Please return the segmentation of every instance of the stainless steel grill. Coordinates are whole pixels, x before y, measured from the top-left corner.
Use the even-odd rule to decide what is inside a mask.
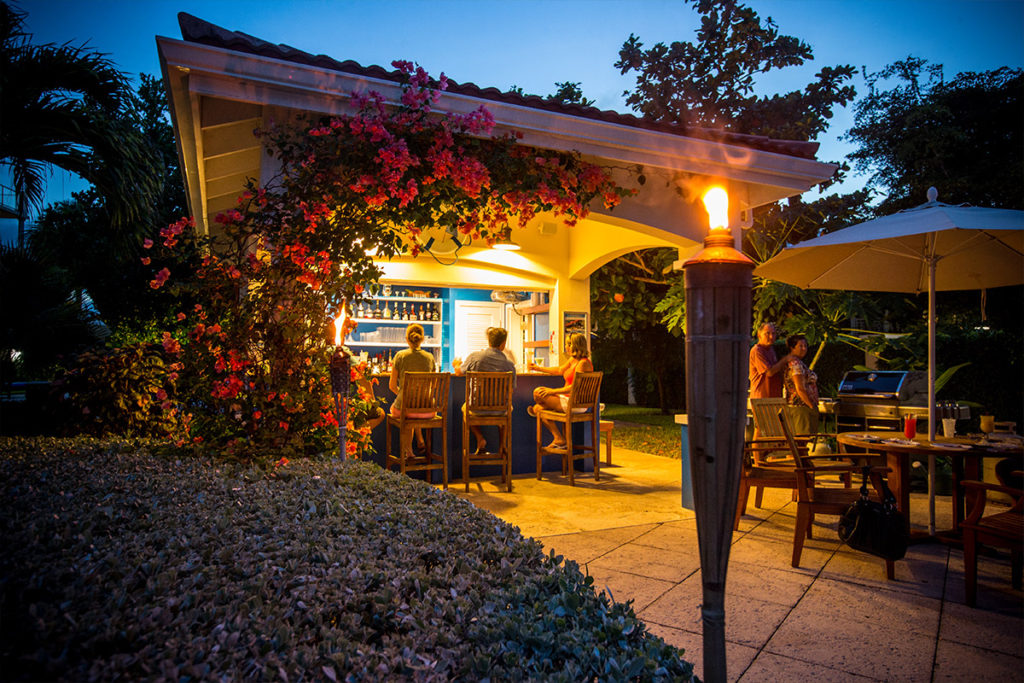
[[[915,413],[924,424],[927,420],[927,373],[914,371],[850,371],[845,374],[839,388],[835,411],[839,431],[862,430],[897,430],[901,428],[901,418],[908,414]],[[943,407],[950,417],[965,418],[969,417],[968,407],[953,405]],[[920,423],[919,431],[925,426]]]

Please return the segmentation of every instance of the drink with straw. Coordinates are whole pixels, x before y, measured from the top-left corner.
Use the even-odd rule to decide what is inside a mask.
[[[916,415],[912,414],[908,414],[904,419],[904,434],[906,439],[911,440],[916,436]]]

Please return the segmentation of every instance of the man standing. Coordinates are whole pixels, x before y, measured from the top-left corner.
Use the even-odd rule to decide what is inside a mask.
[[[775,327],[770,321],[762,324],[758,330],[758,342],[750,349],[749,364],[749,398],[783,398],[783,373],[791,356],[787,355],[778,360],[773,345],[777,338],[777,332]]]
[[[511,372],[515,375],[515,364],[506,357],[505,348],[507,337],[507,330],[499,327],[489,327],[486,331],[488,342],[488,348],[469,354],[461,365],[453,370],[456,376],[462,376],[467,372]],[[487,452],[486,442],[479,428],[472,425],[470,428],[476,440],[478,454]]]

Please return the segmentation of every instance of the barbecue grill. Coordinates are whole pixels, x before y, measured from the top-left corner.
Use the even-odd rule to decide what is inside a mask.
[[[847,371],[840,385],[835,409],[838,431],[865,430],[901,430],[901,417],[912,413],[918,416],[919,421],[927,422],[927,373],[915,371],[869,371]],[[970,416],[968,407],[951,404],[938,409],[936,415],[964,419]]]

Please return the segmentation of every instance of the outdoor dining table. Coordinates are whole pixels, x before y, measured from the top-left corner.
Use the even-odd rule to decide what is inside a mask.
[[[926,435],[920,434],[910,441],[899,431],[873,431],[869,432],[846,432],[836,435],[840,444],[882,454],[885,459],[885,466],[892,470],[887,479],[889,487],[896,499],[898,509],[906,514],[909,510],[910,474],[912,459],[930,456],[945,456],[950,459],[952,472],[952,505],[953,529],[938,535],[942,539],[956,539],[959,535],[961,525],[965,517],[967,504],[961,482],[965,480],[980,480],[982,457],[1006,457],[1021,456],[1024,451],[1019,442],[987,441],[964,437],[938,437],[933,441],[929,441]],[[911,537],[920,537],[919,532]]]

